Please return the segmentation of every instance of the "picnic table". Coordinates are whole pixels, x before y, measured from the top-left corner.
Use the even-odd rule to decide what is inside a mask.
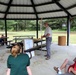
[[[33,39],[34,43],[38,46],[40,42],[42,45],[42,42],[46,40],[42,39],[38,38],[39,39]]]
[[[40,49],[40,48],[45,46],[47,44],[45,43],[43,44],[42,42],[46,40],[38,39],[33,39],[34,44],[36,44],[34,47],[34,49]],[[22,44],[21,45],[23,48],[23,42],[16,42],[16,43],[12,43],[11,46],[6,47],[9,48],[10,48],[17,43]],[[40,44],[37,43],[42,43]],[[33,49],[32,47],[31,49]],[[29,48],[29,50],[30,50],[30,49]]]
[[[35,35],[25,35],[23,36],[13,36],[15,41],[15,44],[18,40],[22,40],[26,38],[32,38],[32,40]]]
[[[41,49],[44,48],[46,45],[46,43],[43,43],[42,45],[43,40],[44,41],[46,40],[38,39],[33,39],[33,43],[36,44],[36,45],[30,48],[26,49],[24,49],[25,44],[22,42],[16,42],[22,46],[22,52],[24,53],[28,52],[30,54],[30,58],[32,58],[32,51],[36,50],[40,50],[45,51]],[[12,43],[11,46],[6,47],[8,48],[12,48],[12,46],[13,46],[17,43]],[[40,43],[42,44],[37,44]]]

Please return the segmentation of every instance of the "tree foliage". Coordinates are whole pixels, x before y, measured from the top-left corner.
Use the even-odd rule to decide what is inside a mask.
[[[7,30],[10,31],[8,30],[15,31],[20,31],[25,30],[23,31],[28,30],[36,30],[36,20],[7,20]],[[42,24],[47,21],[53,30],[56,29],[60,29],[58,30],[62,29],[60,30],[66,30],[67,24],[67,19],[65,18],[59,18],[55,19],[51,19],[39,20],[38,27],[39,31],[40,29],[40,23],[41,25],[40,21],[42,21]],[[71,19],[71,30],[75,31],[76,29],[76,17],[75,17]],[[0,20],[0,30],[4,30],[5,28],[5,24],[4,20]],[[66,24],[66,27],[63,27],[62,24]],[[44,28],[43,27],[43,29],[44,29]]]

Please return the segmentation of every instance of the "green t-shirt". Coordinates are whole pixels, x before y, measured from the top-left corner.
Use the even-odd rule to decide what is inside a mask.
[[[30,60],[28,55],[26,54],[21,54],[23,53],[20,54],[16,57],[11,56],[13,55],[9,55],[7,62],[7,67],[11,69],[10,75],[28,75],[27,68],[27,66],[31,65],[30,64]]]

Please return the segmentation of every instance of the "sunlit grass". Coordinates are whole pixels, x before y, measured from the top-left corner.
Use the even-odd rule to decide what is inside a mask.
[[[9,32],[7,33],[10,41],[11,40],[15,37],[12,36],[18,36],[31,35],[35,35],[34,39],[35,37],[36,39],[36,33],[38,32],[34,31],[19,31],[15,32],[11,31],[13,32]],[[66,36],[66,40],[67,38],[67,32],[65,31],[59,31],[55,30],[55,32],[53,29],[52,34],[52,42],[54,42],[58,43],[58,36]],[[71,32],[70,35],[70,43],[72,44],[76,44],[76,32]],[[42,31],[39,31],[39,35],[38,35],[40,39],[41,35],[45,34],[44,33],[44,31],[40,32]],[[4,34],[5,33],[0,31],[0,34]]]

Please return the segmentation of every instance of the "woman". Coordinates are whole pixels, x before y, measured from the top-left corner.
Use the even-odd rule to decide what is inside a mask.
[[[8,67],[7,71],[7,75],[32,75],[31,70],[29,66],[30,64],[30,60],[28,55],[26,54],[22,54],[21,51],[20,46],[16,44],[16,45],[12,47],[11,52],[11,56],[10,54],[7,60],[7,67]]]

